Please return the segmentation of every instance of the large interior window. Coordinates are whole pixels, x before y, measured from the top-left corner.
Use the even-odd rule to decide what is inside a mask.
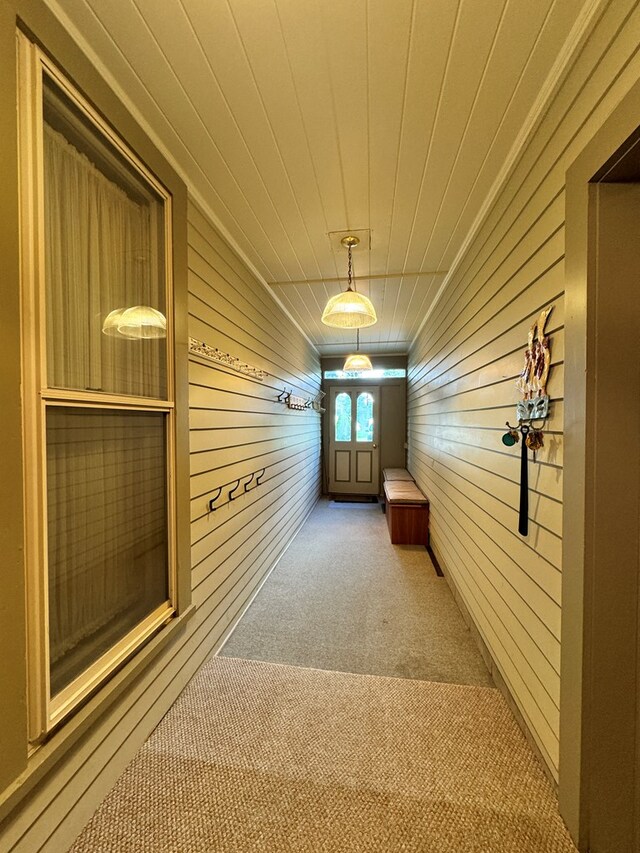
[[[23,345],[29,613],[31,737],[37,740],[82,701],[172,616],[175,610],[174,504],[172,470],[174,423],[172,364],[170,194],[40,50],[20,35],[21,210],[23,234]]]

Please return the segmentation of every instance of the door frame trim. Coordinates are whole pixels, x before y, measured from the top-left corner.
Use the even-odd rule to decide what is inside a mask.
[[[615,662],[617,651],[606,618],[593,591],[608,582],[613,598],[624,596],[624,590],[617,591],[606,575],[606,567],[595,558],[590,520],[599,481],[593,478],[594,464],[602,442],[593,422],[598,392],[597,336],[603,332],[598,323],[595,256],[596,226],[594,206],[597,202],[597,183],[603,181],[609,168],[632,150],[639,151],[640,81],[635,84],[570,167],[566,176],[565,411],[564,438],[562,625],[560,723],[560,764],[559,797],[561,813],[580,851],[607,836],[607,814],[617,814],[621,797],[633,798],[633,792],[622,792],[612,786],[604,796],[610,799],[610,809],[602,799],[602,786],[593,783],[600,777],[616,778],[617,770],[602,749],[596,749],[597,740],[606,730],[606,722],[620,698],[606,691],[598,691],[604,659]],[[632,730],[614,732],[619,744],[638,770],[638,714]],[[637,625],[626,624],[617,637],[637,632]],[[614,849],[637,850],[640,840],[629,837],[628,847]],[[636,661],[636,696],[639,687]]]

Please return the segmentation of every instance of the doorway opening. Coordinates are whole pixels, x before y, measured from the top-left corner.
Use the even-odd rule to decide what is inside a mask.
[[[322,424],[323,468],[323,494],[331,496],[339,502],[378,499],[382,492],[382,471],[392,467],[404,468],[406,464],[407,433],[406,356],[381,356],[375,359],[374,369],[361,376],[342,372],[343,358],[326,357],[322,358],[323,390],[326,395],[326,409]]]

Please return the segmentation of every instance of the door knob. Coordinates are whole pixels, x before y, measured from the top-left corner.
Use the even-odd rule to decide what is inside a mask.
[[[377,444],[375,443],[372,444],[373,449],[377,449]]]

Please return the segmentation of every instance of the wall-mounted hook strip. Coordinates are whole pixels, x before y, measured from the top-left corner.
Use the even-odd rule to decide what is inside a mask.
[[[261,484],[261,478],[265,475],[266,467],[259,472],[255,471],[248,475],[244,475],[217,488],[213,496],[208,503],[209,511],[212,512],[237,498],[237,493],[243,484],[243,494],[244,494]],[[232,486],[229,492],[228,499],[225,503],[216,506],[217,501],[219,500],[223,490],[230,486]],[[250,488],[253,484],[253,488]]]
[[[223,487],[222,486],[217,489],[214,497],[209,500],[209,511],[212,512],[216,511],[215,503],[219,498],[222,492]]]
[[[216,362],[262,382],[267,375],[266,371],[260,369],[243,362],[238,358],[222,351],[216,347],[210,346],[204,342],[189,337],[189,352],[209,361]]]

